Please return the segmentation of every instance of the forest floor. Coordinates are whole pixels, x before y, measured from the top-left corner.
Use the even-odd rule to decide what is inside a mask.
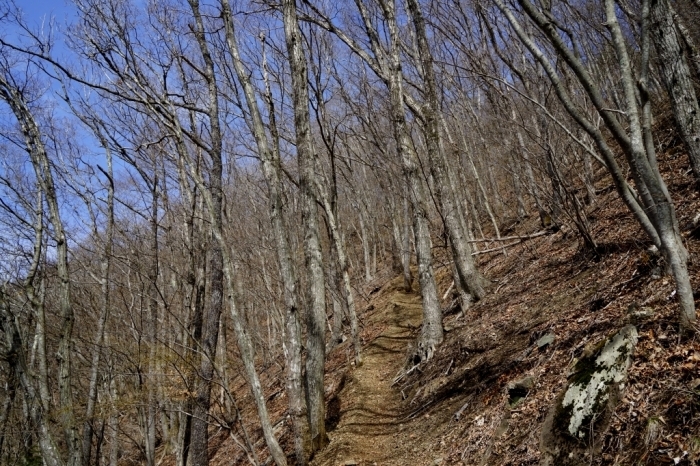
[[[364,348],[362,365],[347,375],[342,389],[329,403],[333,408],[330,437],[330,445],[315,458],[313,465],[363,465],[368,464],[397,465],[413,463],[411,455],[404,447],[414,434],[407,432],[402,422],[403,410],[401,393],[393,387],[393,380],[402,369],[409,346],[413,340],[413,331],[420,326],[422,315],[420,296],[415,293],[406,293],[391,285],[391,292],[381,295],[374,306],[379,310],[371,316],[371,322],[382,325],[383,329],[377,337]],[[396,284],[399,278],[391,283]],[[339,423],[335,427],[336,418]]]
[[[596,199],[586,207],[591,231],[598,244],[596,251],[585,250],[576,231],[566,226],[533,239],[508,244],[502,251],[495,248],[504,243],[486,242],[479,245],[478,267],[490,282],[488,295],[461,315],[455,307],[454,297],[446,293],[452,281],[446,245],[437,237],[434,244],[436,277],[444,311],[445,340],[431,360],[394,384],[420,328],[421,314],[419,294],[401,291],[402,280],[386,268],[359,292],[364,364],[354,368],[349,340],[327,355],[326,376],[330,444],[313,461],[314,466],[369,465],[537,465],[540,460],[540,429],[554,401],[564,388],[572,366],[585,351],[631,322],[637,325],[639,340],[629,371],[627,387],[605,432],[599,433],[601,447],[590,450],[589,465],[700,465],[700,334],[684,339],[680,337],[673,279],[663,273],[663,260],[649,251],[650,243],[620,200],[609,178],[601,172],[596,183]],[[679,151],[667,150],[659,155],[659,164],[670,188],[690,258],[689,267],[693,289],[700,290],[700,194],[693,184],[686,157]],[[282,364],[271,362],[260,372],[283,449],[292,454],[291,429],[287,426]],[[212,439],[213,465],[251,463],[232,436],[221,430]],[[533,215],[502,228],[502,235],[528,235],[540,231],[539,220]],[[233,388],[245,420],[255,419],[245,382],[241,377]],[[512,401],[508,386],[526,377],[532,380],[532,389],[518,403]],[[248,429],[255,441],[261,464],[267,457],[257,426],[249,424]],[[631,310],[645,310],[650,316],[640,321],[631,321]],[[542,336],[552,337],[548,345],[536,344]]]
[[[597,186],[598,198],[587,210],[598,245],[597,251],[584,251],[576,233],[565,227],[488,254],[478,255],[479,268],[492,282],[487,296],[461,315],[449,293],[443,303],[446,337],[433,359],[395,383],[420,328],[420,298],[402,291],[402,277],[376,281],[363,317],[364,361],[361,367],[347,368],[348,341],[329,357],[327,381],[329,402],[331,444],[314,460],[314,466],[369,465],[536,465],[540,459],[540,430],[547,413],[565,385],[574,362],[587,350],[631,322],[638,327],[639,340],[629,373],[627,389],[614,412],[610,428],[599,435],[601,446],[590,450],[590,465],[700,465],[700,342],[698,335],[684,340],[679,335],[677,307],[672,278],[663,274],[663,260],[648,251],[650,244],[617,197],[606,176],[601,176]],[[700,226],[696,217],[700,211],[700,198],[687,177],[684,158],[669,156],[662,159],[676,203],[679,219],[691,258],[689,265],[694,289],[700,288]],[[438,259],[448,252],[437,243],[436,276],[441,297],[452,282],[449,263]],[[528,218],[516,224],[505,234],[526,236],[539,231],[537,218]],[[526,378],[532,379],[532,387],[522,400],[514,401],[508,387]],[[638,322],[630,314],[641,309],[650,315]],[[545,335],[553,340],[542,347],[536,343]],[[482,250],[491,250],[501,243],[481,245]]]

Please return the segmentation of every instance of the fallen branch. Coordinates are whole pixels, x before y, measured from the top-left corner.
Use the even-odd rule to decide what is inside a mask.
[[[463,413],[465,411],[469,404],[469,402],[465,402],[461,407],[453,416],[453,418],[455,421],[459,421],[460,420]]]
[[[450,286],[443,296],[442,298],[443,302],[449,295],[453,288],[455,284],[454,280],[453,280]]]
[[[497,238],[489,238],[473,240],[468,240],[469,243],[492,242],[498,242],[514,240],[523,240],[530,239],[542,236],[549,234],[552,230],[544,230],[537,232],[530,235],[520,236],[512,236]]]
[[[474,252],[470,255],[475,256],[480,255],[486,253],[497,251],[501,251],[505,248],[516,245],[522,243],[523,240],[520,240],[504,245],[494,248]]]
[[[406,377],[419,368],[420,364],[421,363],[419,363],[407,370],[400,370],[393,380],[391,387],[392,385],[392,387],[399,383],[400,381]]]

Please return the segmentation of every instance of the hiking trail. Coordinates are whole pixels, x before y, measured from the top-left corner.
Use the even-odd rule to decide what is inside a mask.
[[[402,395],[396,387],[392,387],[393,380],[404,365],[409,345],[413,339],[413,331],[421,325],[422,317],[421,299],[417,293],[406,293],[396,288],[385,296],[376,313],[369,320],[386,326],[379,336],[363,349],[363,364],[347,374],[344,386],[338,395],[340,403],[340,418],[337,427],[329,433],[330,443],[312,462],[313,466],[363,465],[395,465],[416,463],[405,443],[417,434],[410,434],[401,420]]]

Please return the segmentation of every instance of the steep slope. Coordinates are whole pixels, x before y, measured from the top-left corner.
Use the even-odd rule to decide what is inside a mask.
[[[583,251],[576,234],[565,228],[509,247],[503,252],[480,255],[480,267],[491,280],[490,294],[464,315],[445,315],[446,339],[433,359],[391,387],[393,376],[405,361],[408,337],[391,313],[404,308],[391,303],[401,296],[396,279],[385,286],[374,298],[369,308],[376,308],[371,319],[388,327],[365,349],[372,365],[353,369],[341,394],[340,422],[329,447],[314,463],[318,465],[367,464],[413,464],[516,465],[539,464],[541,426],[557,395],[562,391],[575,361],[610,334],[632,321],[640,331],[639,343],[630,368],[628,387],[614,412],[610,429],[604,434],[602,449],[590,452],[589,464],[612,465],[700,464],[700,345],[697,338],[680,339],[672,278],[663,275],[663,261],[647,249],[650,245],[620,202],[604,176],[598,182],[599,197],[589,211],[599,245],[598,252]],[[662,161],[676,199],[681,224],[693,260],[690,265],[694,287],[700,283],[698,221],[694,219],[700,206],[681,157],[666,156]],[[511,234],[524,235],[538,231],[536,220],[530,219],[515,226]],[[437,267],[441,294],[448,289],[451,279],[448,266]],[[520,380],[530,387],[523,394],[511,389]],[[400,331],[401,341],[388,339]],[[481,249],[493,249],[497,242]],[[450,308],[450,298],[443,305]]]
[[[700,344],[697,337],[680,339],[673,281],[663,274],[663,261],[648,250],[649,243],[617,197],[606,176],[601,176],[596,186],[598,198],[587,210],[599,248],[595,253],[583,250],[577,234],[565,228],[497,250],[500,243],[487,243],[480,248],[491,252],[479,255],[479,268],[490,280],[489,294],[462,316],[455,312],[451,295],[444,301],[446,338],[432,360],[408,374],[402,373],[409,349],[421,326],[420,296],[401,292],[401,278],[391,278],[388,271],[365,291],[364,311],[361,315],[365,364],[354,368],[347,341],[328,356],[326,380],[331,444],[312,462],[316,465],[536,465],[540,459],[540,432],[547,413],[566,382],[575,361],[610,334],[631,322],[636,323],[640,338],[629,372],[628,386],[614,412],[601,449],[591,452],[590,465],[700,465]],[[699,193],[694,189],[683,157],[666,154],[659,158],[673,195],[691,259],[690,268],[694,288],[700,286]],[[291,439],[283,421],[287,404],[281,385],[282,367],[272,368],[264,377],[283,445],[290,452]],[[444,244],[435,241],[440,296],[451,286],[451,273]],[[232,441],[222,441],[213,464],[244,463],[246,458]],[[507,235],[527,235],[539,231],[537,218],[514,223]],[[513,383],[526,380],[529,389],[522,393],[512,392]],[[241,384],[236,390],[245,409],[245,387]],[[257,442],[262,461],[266,456]],[[632,314],[644,310],[642,319]],[[539,339],[551,336],[546,345]]]

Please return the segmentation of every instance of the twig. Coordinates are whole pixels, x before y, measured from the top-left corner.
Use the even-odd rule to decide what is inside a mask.
[[[516,245],[520,244],[524,240],[518,240],[514,242],[494,248],[474,252],[470,255],[475,256],[496,251],[501,251],[505,248]]]
[[[469,402],[465,402],[458,411],[454,414],[453,418],[455,421],[459,421],[460,420],[463,413],[465,411],[469,404]]]
[[[497,238],[488,238],[473,240],[468,240],[469,243],[490,242],[498,242],[514,240],[516,239],[521,240],[531,239],[549,234],[552,231],[548,230],[544,230],[537,232],[530,235],[518,236],[512,236]]]
[[[455,284],[454,280],[453,280],[450,286],[445,293],[442,298],[443,302],[446,299],[452,290]]]
[[[449,372],[452,367],[454,362],[454,358],[452,358],[445,371],[443,375],[447,376]]]
[[[414,371],[421,365],[419,364],[418,364],[405,371],[402,370],[394,379],[392,385],[391,384],[392,387],[398,383],[404,378],[411,374]]]

